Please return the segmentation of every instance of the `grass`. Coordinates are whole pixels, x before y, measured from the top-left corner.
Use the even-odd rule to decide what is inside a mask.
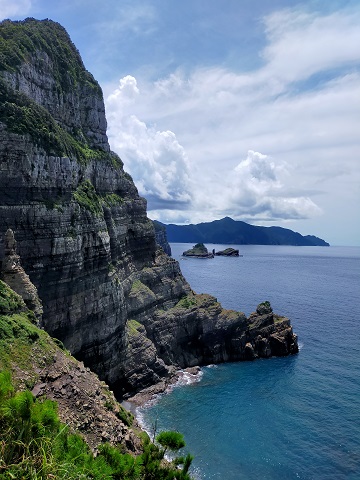
[[[0,281],[0,315],[2,315],[17,312],[21,310],[25,309],[25,304],[22,298],[12,290],[2,281]]]
[[[131,319],[127,321],[127,331],[129,335],[133,336],[138,334],[139,330],[142,326],[139,322],[133,319]]]
[[[103,206],[111,207],[121,205],[124,201],[119,195],[112,193],[102,196],[97,193],[95,188],[89,179],[82,182],[77,188],[73,194],[73,199],[82,207],[86,209],[96,216],[103,216]]]
[[[196,305],[197,305],[196,297],[192,295],[189,295],[184,297],[176,304],[175,308],[181,308],[188,309]]]
[[[140,292],[147,293],[154,295],[150,288],[143,283],[139,280],[135,280],[132,285],[131,288],[130,294],[135,294]]]
[[[10,373],[3,370],[0,374],[0,480],[18,479],[43,480],[47,479],[70,480],[88,479],[101,480],[191,480],[188,470],[192,460],[191,454],[184,457],[176,457],[171,463],[163,461],[167,449],[176,451],[185,446],[182,435],[177,432],[161,432],[157,437],[158,445],[151,443],[147,435],[143,437],[143,452],[137,456],[122,452],[122,445],[115,446],[105,443],[98,445],[98,455],[94,456],[84,439],[76,433],[70,433],[69,428],[60,422],[57,403],[43,398],[35,399],[29,390],[17,391],[12,383]],[[133,415],[120,406],[119,417],[130,426],[133,421]],[[183,465],[181,470],[178,465]]]
[[[27,309],[20,296],[11,290],[4,282],[0,281],[0,370],[5,369],[12,370],[16,368],[26,371],[31,382],[38,377],[36,370],[38,364],[43,362],[43,358],[52,359],[51,354],[55,352],[56,348],[54,343],[46,332],[38,328],[34,323],[34,316],[33,312]]]

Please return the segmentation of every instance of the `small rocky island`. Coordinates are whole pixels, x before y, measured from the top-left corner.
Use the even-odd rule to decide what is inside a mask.
[[[200,258],[214,258],[214,256],[222,256],[235,257],[244,256],[239,254],[239,250],[230,247],[223,250],[216,252],[214,248],[210,253],[203,243],[198,243],[190,249],[182,253],[182,255],[187,257]]]
[[[183,251],[183,256],[189,257],[202,258],[214,258],[214,253],[212,252],[208,252],[208,250],[203,243],[197,243],[194,247],[184,252]]]
[[[222,256],[235,257],[244,256],[239,254],[239,251],[240,250],[229,247],[224,250],[216,252],[215,255],[218,256]]]

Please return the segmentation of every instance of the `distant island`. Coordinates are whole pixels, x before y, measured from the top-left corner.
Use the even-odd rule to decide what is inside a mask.
[[[276,226],[268,227],[258,226],[254,226],[242,221],[236,221],[228,217],[222,219],[204,223],[184,225],[167,224],[159,224],[165,226],[168,242],[189,243],[209,243],[243,245],[280,245],[303,246],[329,246],[329,243],[313,235],[308,235],[304,236],[297,232],[284,228]]]

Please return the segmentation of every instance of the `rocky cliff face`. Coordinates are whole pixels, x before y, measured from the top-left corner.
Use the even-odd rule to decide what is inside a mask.
[[[23,22],[6,21],[0,24],[0,175],[0,233],[2,239],[8,227],[13,229],[24,269],[38,289],[43,305],[42,326],[53,336],[59,338],[72,353],[107,381],[118,395],[136,391],[172,374],[174,367],[292,353],[297,352],[297,345],[288,320],[278,320],[271,314],[248,319],[242,314],[224,311],[213,297],[195,296],[182,275],[178,263],[156,248],[153,223],[146,217],[146,201],[139,196],[136,188],[118,156],[110,151],[106,136],[106,123],[101,89],[84,67],[78,53],[63,28],[54,22],[29,19]],[[4,257],[3,242],[0,246],[0,258]]]
[[[166,229],[164,225],[160,222],[156,221],[153,221],[153,223],[155,231],[155,237],[157,245],[158,245],[163,249],[165,253],[171,256],[171,248],[169,243],[168,242],[167,238]]]

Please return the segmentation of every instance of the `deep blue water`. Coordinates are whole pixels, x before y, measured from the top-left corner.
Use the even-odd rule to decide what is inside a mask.
[[[253,311],[258,303],[269,299],[275,312],[289,317],[298,336],[301,349],[299,354],[291,357],[227,364],[203,368],[203,375],[200,382],[176,388],[169,395],[163,395],[155,405],[142,410],[143,419],[149,431],[156,422],[158,430],[169,429],[179,430],[184,434],[188,450],[195,456],[192,473],[199,479],[264,479],[268,480],[289,479],[360,479],[360,247],[312,247],[244,246],[238,247],[244,256],[239,258],[181,259],[180,254],[188,248],[189,244],[172,244],[173,257],[180,260],[182,272],[197,293],[205,292],[215,295],[224,307],[244,311],[247,315]],[[219,245],[207,245],[209,249],[226,247]]]

